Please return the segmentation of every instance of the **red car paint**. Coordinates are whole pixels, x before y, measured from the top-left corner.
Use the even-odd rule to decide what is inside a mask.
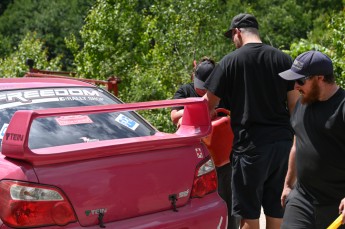
[[[2,140],[0,158],[0,228],[86,228],[227,228],[227,211],[225,203],[217,194],[215,171],[207,149],[201,142],[201,138],[206,136],[212,131],[206,101],[200,98],[157,101],[123,104],[115,97],[88,83],[67,79],[22,78],[23,79],[0,79],[0,124]],[[181,105],[185,106],[183,123],[176,133],[163,133],[154,128],[133,111],[165,108]],[[81,103],[81,106],[70,106]]]

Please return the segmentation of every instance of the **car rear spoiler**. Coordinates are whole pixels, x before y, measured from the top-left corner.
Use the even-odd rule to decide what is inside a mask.
[[[43,110],[18,110],[12,117],[2,141],[2,154],[8,157],[27,161],[35,165],[40,165],[87,159],[114,155],[114,153],[119,154],[175,147],[181,146],[195,142],[208,135],[211,131],[211,123],[206,99],[200,98],[186,98],[188,99],[167,100],[110,105],[62,108],[54,108]],[[184,112],[181,126],[174,134],[158,134],[151,136],[109,140],[94,142],[73,144],[73,148],[69,145],[60,146],[31,150],[28,145],[29,135],[31,125],[34,119],[53,116],[62,116],[99,113],[129,111],[154,109],[170,107],[175,107],[178,106],[184,106]]]

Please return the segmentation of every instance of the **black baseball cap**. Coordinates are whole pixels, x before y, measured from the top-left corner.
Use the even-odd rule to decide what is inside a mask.
[[[333,75],[333,65],[331,59],[326,55],[318,51],[309,51],[301,54],[295,59],[291,68],[291,69],[285,71],[278,74],[282,77],[287,80],[296,80],[307,76],[318,75],[328,76],[326,75]]]
[[[242,13],[237,15],[232,19],[231,24],[228,30],[224,34],[226,37],[231,38],[232,36],[232,30],[236,28],[246,28],[250,27],[258,29],[259,27],[258,23],[256,19],[253,15],[245,13]]]
[[[213,70],[214,69],[214,65],[211,61],[207,60],[203,60],[205,61],[200,62],[196,67],[194,78],[194,86],[195,88],[204,89],[204,84],[207,79]]]

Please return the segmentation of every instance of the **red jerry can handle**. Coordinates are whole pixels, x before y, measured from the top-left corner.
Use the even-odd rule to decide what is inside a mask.
[[[230,123],[231,125],[230,111],[226,109],[222,108],[216,109],[217,114],[222,113],[226,114],[226,116],[217,116],[212,122],[212,127],[211,134],[201,139],[207,147],[213,160],[215,165],[219,167],[226,164],[230,162],[230,159],[229,159],[232,148],[233,140],[234,136],[231,127]]]

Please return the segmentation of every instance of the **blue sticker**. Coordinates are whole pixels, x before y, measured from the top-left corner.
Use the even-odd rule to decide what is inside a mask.
[[[4,136],[8,126],[7,122],[6,124],[5,122],[1,129],[0,134],[0,139],[3,139]]]
[[[119,123],[129,128],[134,131],[139,125],[138,123],[125,116],[121,114],[115,119],[118,123]]]

